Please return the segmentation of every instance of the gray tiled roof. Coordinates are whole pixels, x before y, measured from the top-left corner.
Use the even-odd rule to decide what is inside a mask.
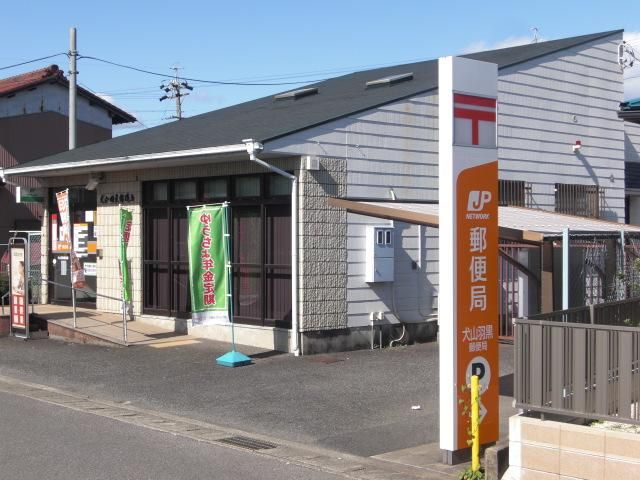
[[[295,100],[275,100],[272,95],[137,132],[22,164],[22,168],[118,157],[238,144],[246,137],[264,142],[339,118],[422,93],[437,88],[438,75],[437,60],[426,61],[358,72],[330,79],[310,86],[318,87],[318,93]],[[469,58],[496,63],[500,68],[504,68],[622,32],[622,29],[465,55]],[[413,80],[399,83],[389,87],[365,88],[365,82],[372,80],[413,71]]]

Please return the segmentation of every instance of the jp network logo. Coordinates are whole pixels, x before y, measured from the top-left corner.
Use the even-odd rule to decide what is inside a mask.
[[[482,212],[487,204],[492,201],[492,193],[489,191],[482,191],[474,190],[469,192],[468,200],[467,205],[467,212]],[[490,215],[487,213],[467,213],[467,219],[488,219]]]
[[[492,195],[490,191],[479,191],[470,191],[468,199],[467,211],[473,212],[482,211],[485,205],[491,201]]]

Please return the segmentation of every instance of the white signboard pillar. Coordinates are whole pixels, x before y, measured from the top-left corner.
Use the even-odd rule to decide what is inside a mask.
[[[480,376],[480,440],[483,445],[498,441],[499,411],[498,325],[498,171],[496,136],[497,114],[497,65],[459,57],[439,58],[439,265],[440,445],[445,463],[457,463],[467,455],[470,425],[468,415],[464,413],[464,405],[470,406],[470,393],[462,387],[469,384],[471,375]]]

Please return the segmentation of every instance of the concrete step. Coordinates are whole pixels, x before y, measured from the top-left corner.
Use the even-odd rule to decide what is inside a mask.
[[[54,321],[50,320],[48,323],[49,338],[77,343],[96,345],[111,347],[122,347],[127,346],[123,340],[98,334],[99,333],[84,331],[65,325],[60,321]]]

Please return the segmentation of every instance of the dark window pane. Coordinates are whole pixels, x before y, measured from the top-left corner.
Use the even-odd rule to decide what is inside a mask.
[[[172,226],[171,239],[173,243],[172,260],[177,261],[188,262],[188,242],[187,238],[188,234],[187,208],[172,208]]]
[[[145,243],[145,247],[144,252],[145,256],[145,260],[164,261],[169,261],[169,239],[170,237],[168,211],[166,208],[146,209],[145,214],[145,233],[144,237]]]
[[[599,218],[600,214],[600,209],[604,199],[605,192],[604,188],[594,185],[564,184],[555,184],[555,212],[587,217]]]
[[[191,308],[189,292],[189,285],[188,264],[173,264],[172,274],[173,292],[172,310],[178,313],[178,316],[185,316],[183,314],[189,313]]]
[[[168,201],[169,196],[168,193],[168,184],[165,182],[160,182],[158,183],[154,183],[152,187],[152,201],[158,202],[161,201]]]
[[[291,195],[291,180],[283,176],[279,175],[272,175],[268,177],[268,193],[269,197]]]
[[[145,308],[148,308],[168,311],[170,307],[170,276],[167,264],[149,264],[145,266],[145,289],[144,302]]]
[[[290,205],[266,206],[266,257],[265,264],[287,265],[291,265],[291,209]]]
[[[243,266],[234,266],[233,286],[234,313],[235,317],[242,321],[247,321],[250,323],[255,323],[262,324],[262,290],[261,267]]]
[[[252,207],[235,207],[232,209],[233,221],[233,230],[232,234],[233,250],[233,262],[240,264],[259,264],[262,260],[262,243],[261,220],[260,207]]]
[[[527,186],[524,181],[512,180],[499,180],[499,205],[504,206],[515,206],[526,207],[526,194]]]
[[[238,197],[256,197],[260,196],[260,177],[256,176],[247,176],[243,177],[235,177],[235,195]]]
[[[266,312],[265,324],[269,325],[274,325],[283,328],[291,328],[291,284],[292,280],[290,267],[282,268],[266,268],[266,296],[265,300]]]
[[[214,179],[208,179],[204,181],[203,186],[203,194],[205,199],[227,199],[227,180],[224,178],[216,178]]]
[[[197,185],[196,181],[180,181],[174,183],[174,198],[176,201],[195,200],[197,197]]]

